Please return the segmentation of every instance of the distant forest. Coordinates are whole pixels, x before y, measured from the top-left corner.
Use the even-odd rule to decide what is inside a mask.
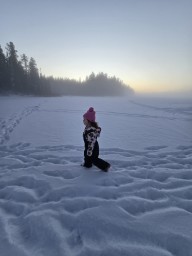
[[[40,73],[34,58],[29,58],[23,53],[19,58],[17,51],[13,42],[11,42],[6,44],[6,53],[4,53],[2,48],[0,44],[0,94],[6,94],[10,93],[27,95],[46,96],[60,96],[64,95],[85,96],[114,96],[129,95],[134,93],[133,89],[129,86],[124,84],[121,80],[115,77],[110,77],[106,74],[102,72],[97,74],[93,73],[86,77],[85,81],[79,81],[72,79],[65,78],[60,78],[46,77]]]

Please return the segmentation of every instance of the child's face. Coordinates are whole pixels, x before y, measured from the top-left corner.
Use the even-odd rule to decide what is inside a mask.
[[[84,118],[83,121],[84,125],[87,126],[88,124],[88,120]]]

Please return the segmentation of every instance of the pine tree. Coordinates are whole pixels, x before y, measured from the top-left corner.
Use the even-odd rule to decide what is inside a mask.
[[[7,65],[6,58],[1,47],[1,44],[0,46],[0,91],[6,91],[4,90],[8,89],[9,82],[8,75],[8,70]]]
[[[40,90],[40,83],[39,74],[35,59],[34,58],[30,58],[29,65],[29,77],[30,85],[32,89],[32,92],[36,94],[39,94]]]
[[[21,57],[21,63],[23,68],[27,75],[28,71],[28,65],[29,67],[28,61],[28,57],[24,54],[22,54]]]
[[[21,60],[20,60],[22,68],[23,73],[22,77],[23,91],[23,92],[28,94],[32,92],[31,91],[29,80],[29,64],[28,57],[24,54],[21,55]]]
[[[7,43],[7,48],[6,46],[7,54],[7,60],[9,71],[11,83],[11,88],[15,91],[17,91],[17,77],[18,61],[18,57],[17,52],[13,43],[11,42],[9,43]]]

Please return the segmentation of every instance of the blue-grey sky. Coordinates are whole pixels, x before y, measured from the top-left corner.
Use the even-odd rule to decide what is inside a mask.
[[[161,92],[187,90],[192,89],[192,0],[32,0],[0,0],[1,13],[0,18],[0,44],[4,50],[7,42],[12,41],[15,45],[19,55],[24,53],[29,57],[33,57],[44,76],[65,77],[84,80],[92,72],[103,72],[119,78],[139,92]]]

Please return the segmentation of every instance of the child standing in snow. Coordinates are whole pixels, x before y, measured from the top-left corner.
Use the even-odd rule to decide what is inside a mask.
[[[95,112],[94,110],[91,106],[88,111],[83,115],[83,122],[85,126],[85,129],[83,135],[84,142],[85,146],[84,155],[84,162],[83,166],[88,168],[92,167],[92,163],[93,164],[103,171],[107,172],[110,167],[110,164],[99,157],[99,145],[97,139],[100,135],[101,129],[95,121]]]

